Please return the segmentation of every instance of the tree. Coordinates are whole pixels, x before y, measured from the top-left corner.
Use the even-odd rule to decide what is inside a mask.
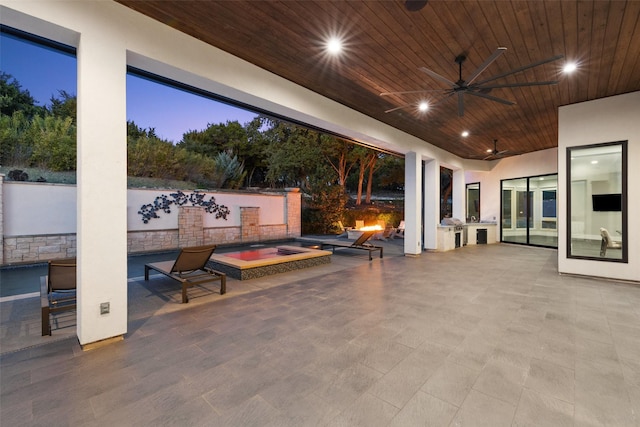
[[[334,224],[341,220],[344,212],[348,196],[345,192],[343,187],[330,182],[322,178],[331,172],[328,166],[319,166],[318,173],[308,179],[307,191],[305,195],[306,206],[303,210],[303,233],[320,234],[328,234],[334,231]]]
[[[386,155],[380,159],[380,167],[377,174],[378,180],[377,179],[378,188],[385,189],[392,191],[404,191],[404,159],[402,158],[391,155]]]
[[[244,125],[245,130],[247,134],[247,149],[236,153],[242,161],[247,172],[246,183],[247,187],[256,186],[263,186],[267,182],[266,178],[268,166],[268,140],[262,132],[263,128],[269,121],[263,117],[256,117],[250,122]]]
[[[372,150],[366,158],[367,166],[369,173],[367,184],[365,203],[370,204],[371,202],[372,191],[373,177],[374,173],[380,166],[378,163],[379,158],[385,156],[382,153]]]
[[[367,158],[370,154],[371,150],[365,147],[361,146],[355,146],[353,150],[353,154],[357,160],[358,166],[358,179],[357,188],[356,205],[361,205],[362,201],[362,192],[365,174],[367,168],[368,162]]]
[[[233,152],[244,166],[245,173],[245,186],[251,186],[264,183],[266,174],[268,152],[267,147],[268,143],[264,138],[261,131],[263,124],[264,118],[258,116],[248,123],[242,126],[238,121],[227,121],[226,123],[210,124],[202,131],[190,131],[184,134],[181,142],[176,145],[191,152],[198,153],[215,159],[220,153]]]
[[[324,156],[336,173],[338,178],[338,183],[346,193],[345,187],[348,176],[352,168],[356,163],[358,158],[352,154],[353,144],[342,139],[324,134],[318,134],[318,144],[321,145]]]
[[[324,157],[320,146],[318,142],[317,133],[309,129],[276,120],[270,120],[268,129],[264,130],[264,137],[268,144],[268,155],[267,162],[268,166],[267,181],[274,187],[299,187],[304,191],[308,186],[309,178],[316,175],[321,164],[318,160]],[[336,178],[327,176],[323,179],[332,180]]]
[[[242,151],[247,144],[247,134],[245,130],[238,121],[227,121],[226,123],[212,124],[208,124],[207,128],[201,131],[192,130],[184,134],[182,141],[176,145],[189,151],[205,155],[214,158],[221,152],[228,150],[238,153]]]
[[[43,115],[45,111],[43,107],[36,106],[34,98],[30,94],[28,90],[23,90],[19,82],[9,74],[4,72],[0,72],[0,113],[4,115],[11,116],[17,111],[22,112],[26,118],[30,118],[37,114]]]
[[[32,118],[30,127],[27,132],[28,138],[32,142],[33,150],[29,162],[31,166],[37,166],[43,169],[48,169],[54,171],[72,171],[76,170],[77,155],[76,144],[76,126],[74,125],[72,117],[58,117],[51,115],[46,115],[43,117],[37,115]]]
[[[77,122],[77,99],[75,95],[70,94],[64,90],[58,90],[59,95],[58,99],[52,96],[50,99],[50,107],[48,109],[53,116],[65,119],[68,117],[72,119],[72,122],[75,126]]]

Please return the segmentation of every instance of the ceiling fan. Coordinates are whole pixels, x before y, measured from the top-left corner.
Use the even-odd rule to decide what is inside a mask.
[[[410,91],[390,92],[383,92],[379,94],[383,96],[405,94],[413,94],[431,92],[441,92],[445,96],[429,106],[432,107],[457,94],[458,108],[458,116],[462,117],[464,114],[464,95],[470,95],[486,99],[507,105],[514,105],[515,102],[489,95],[489,93],[492,89],[531,86],[554,85],[559,81],[549,81],[497,84],[485,84],[498,79],[563,58],[563,55],[558,55],[497,75],[475,82],[479,75],[508,49],[504,47],[498,47],[494,53],[490,56],[465,80],[462,77],[462,65],[467,58],[465,54],[461,54],[456,57],[455,61],[459,66],[459,77],[458,81],[454,82],[431,70],[424,67],[418,69],[427,74],[433,78],[449,85],[451,88],[443,89],[417,90]],[[384,112],[387,113],[412,106],[413,103],[389,109]]]
[[[498,151],[497,146],[497,139],[493,139],[494,146],[493,150],[489,150],[487,151],[491,153],[489,155],[483,158],[483,160],[488,160],[494,158],[499,158],[504,154],[508,152],[508,150],[504,150]]]

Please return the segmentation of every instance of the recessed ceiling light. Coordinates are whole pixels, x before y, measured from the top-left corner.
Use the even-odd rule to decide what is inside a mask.
[[[327,43],[326,47],[328,52],[335,55],[335,54],[339,54],[342,50],[342,41],[336,37],[332,37]]]
[[[563,72],[568,74],[574,72],[577,68],[577,67],[576,63],[571,62],[564,65]]]
[[[494,151],[491,149],[487,149],[486,151],[487,153],[491,153]]]
[[[591,164],[596,164],[599,162],[597,160],[593,160],[592,162],[591,160]]]
[[[469,136],[469,132],[467,131],[463,131],[461,134],[462,137],[467,137]]]
[[[428,110],[429,106],[430,105],[426,102],[421,102],[418,107],[419,111],[424,112]]]

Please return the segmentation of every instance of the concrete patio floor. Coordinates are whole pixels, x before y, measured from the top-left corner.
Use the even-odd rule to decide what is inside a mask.
[[[84,353],[71,332],[65,340],[62,329],[28,348],[1,355],[0,423],[3,427],[44,425],[125,426],[191,425],[204,426],[479,426],[638,426],[640,409],[640,286],[557,274],[557,251],[496,243],[412,257],[395,256],[385,248],[385,258],[368,261],[365,253],[335,254],[331,264],[250,281],[230,283],[228,295],[220,296],[215,288],[194,296],[189,304],[179,304],[179,291],[160,278],[145,283],[131,281],[129,331],[123,341]]]
[[[227,277],[227,294],[219,295],[219,283],[189,289],[190,303],[182,305],[180,287],[175,281],[153,273],[149,282],[144,282],[144,263],[162,261],[175,258],[174,252],[130,256],[128,264],[128,321],[147,318],[154,315],[183,310],[190,307],[265,289],[303,279],[319,278],[332,272],[348,269],[367,262],[367,252],[354,250],[339,250],[330,264],[256,279],[242,281]],[[74,337],[76,323],[75,312],[63,312],[53,317],[52,327],[53,331],[52,336],[41,337],[41,323],[39,299],[34,292],[27,295],[18,295],[17,299],[5,298],[0,302],[0,354]],[[384,241],[372,241],[374,245],[384,246],[385,256],[390,257],[403,255],[403,239],[396,239]],[[46,274],[46,268],[33,268],[34,271],[26,271],[9,279],[13,281],[26,280],[34,281],[36,289],[39,285],[39,274]],[[288,244],[313,245],[324,239],[336,236],[306,236]],[[244,247],[233,246],[220,248],[215,252],[220,253],[240,250]],[[253,247],[260,247],[264,244],[254,244]],[[275,245],[283,243],[269,243],[265,245]]]

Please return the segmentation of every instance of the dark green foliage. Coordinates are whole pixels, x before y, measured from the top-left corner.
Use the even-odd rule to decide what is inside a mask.
[[[28,90],[22,90],[20,83],[12,76],[4,72],[0,72],[0,113],[3,115],[12,116],[14,113],[19,111],[29,118],[35,115],[44,113],[44,108],[35,105],[35,100],[30,94]]]
[[[138,127],[132,122],[128,122],[129,135],[128,140],[128,176],[181,180],[179,181],[190,181],[202,184],[203,187],[212,187],[217,178],[215,160],[200,154],[193,153],[175,146],[170,142],[157,137],[153,129],[146,131]]]
[[[316,175],[318,167],[322,166],[322,152],[321,147],[317,140],[317,133],[306,128],[301,127],[278,121],[272,121],[270,128],[265,131],[265,137],[268,142],[268,168],[267,179],[272,187],[298,187],[305,191],[309,186],[308,181],[310,177]],[[326,169],[320,169],[321,174],[327,174]]]
[[[16,111],[10,116],[0,114],[0,160],[4,165],[21,166],[34,166],[48,169],[54,171],[68,171],[76,169],[76,128],[71,118],[56,117],[49,114],[37,115],[29,118],[20,111]]]
[[[63,90],[58,90],[59,98],[51,97],[49,110],[54,117],[65,119],[70,117],[74,126],[77,122],[77,97]]]
[[[76,169],[76,154],[75,97],[61,90],[59,99],[52,98],[52,107],[51,111],[43,107],[36,106],[33,98],[27,90],[22,90],[20,84],[8,74],[0,72],[0,164],[25,167],[32,166],[43,168],[53,171],[68,171]]]
[[[231,151],[225,151],[218,154],[215,158],[214,163],[215,163],[216,187],[223,188],[228,188],[235,189],[240,188],[247,174],[244,170],[244,166]]]
[[[227,167],[232,157],[227,159],[223,153],[233,153],[246,172],[240,181],[236,180],[241,174],[232,179],[227,171],[219,175],[219,179],[227,181],[225,188],[236,188],[242,186],[264,186],[267,166],[266,160],[268,155],[267,142],[263,136],[261,129],[266,119],[258,117],[243,126],[238,121],[229,121],[225,123],[209,124],[207,128],[201,131],[190,131],[184,134],[181,142],[176,145],[190,152],[200,154],[214,159],[221,155],[220,161],[222,166]]]
[[[320,174],[309,179],[307,189],[303,195],[304,199],[304,206],[302,212],[303,233],[308,234],[330,234],[334,232],[334,223],[341,220],[349,196],[344,192],[344,188],[336,184],[329,181]]]

